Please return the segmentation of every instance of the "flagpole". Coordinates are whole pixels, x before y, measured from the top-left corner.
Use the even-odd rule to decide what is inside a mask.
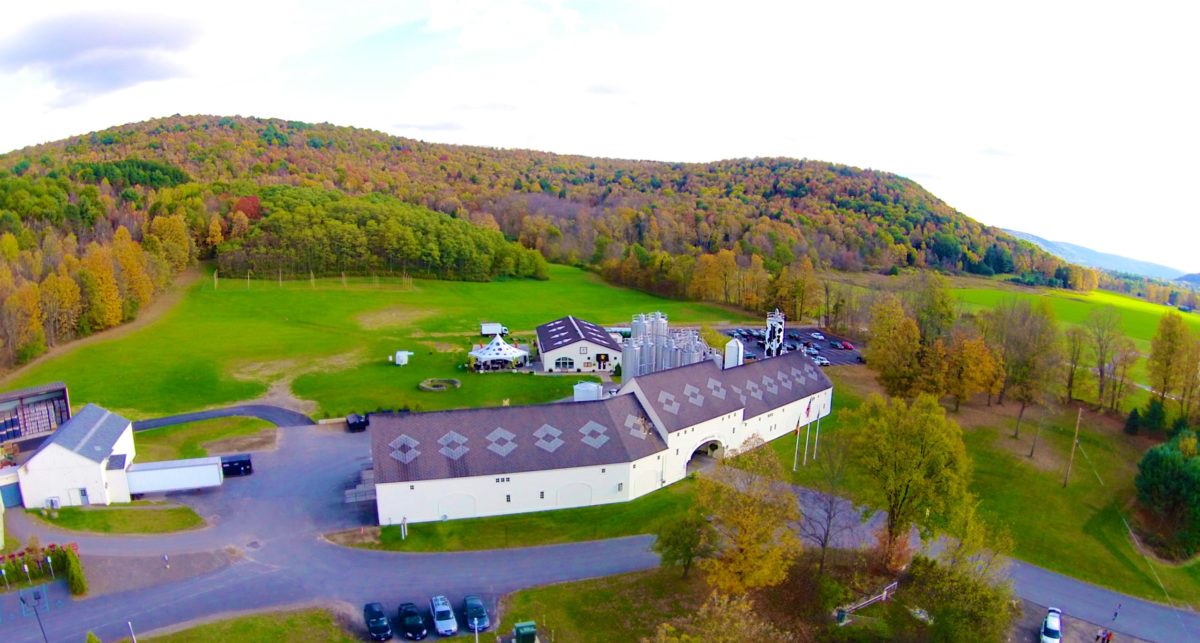
[[[807,465],[808,455],[808,449],[809,439],[811,432],[811,422],[808,424],[806,424],[806,436],[804,458],[804,462],[805,466]]]
[[[819,439],[820,427],[820,415],[818,415],[817,425],[815,437],[814,441],[813,458],[815,460],[817,459],[817,455]]]
[[[796,442],[794,455],[793,468],[793,472],[797,472],[799,453],[799,434],[800,422],[798,418],[794,431]]]

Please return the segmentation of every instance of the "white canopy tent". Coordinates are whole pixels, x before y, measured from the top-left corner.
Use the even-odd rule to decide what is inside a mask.
[[[496,334],[487,345],[471,350],[470,355],[475,358],[477,368],[490,366],[498,362],[503,364],[505,368],[527,364],[529,359],[529,351],[515,347],[509,344],[500,336]]]

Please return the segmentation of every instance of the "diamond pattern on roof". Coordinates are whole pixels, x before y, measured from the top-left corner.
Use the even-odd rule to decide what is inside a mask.
[[[409,464],[420,455],[420,451],[416,448],[419,444],[419,442],[406,434],[402,434],[388,444],[393,450],[389,455],[393,458],[404,464]]]
[[[628,414],[624,424],[625,427],[629,429],[629,433],[634,437],[644,440],[648,437],[649,433],[648,423],[642,419],[632,414]]]
[[[566,443],[560,438],[562,431],[548,424],[544,424],[532,434],[539,439],[534,444],[545,451],[552,453]]]
[[[663,410],[677,416],[680,409],[680,403],[678,402],[673,394],[667,391],[661,391],[658,397],[658,402]]]
[[[793,382],[790,376],[782,371],[778,371],[776,378],[781,385],[786,389],[791,390],[793,386]]]
[[[707,387],[711,394],[718,399],[724,400],[726,396],[726,390],[722,383],[714,378],[709,377],[707,384]]]
[[[747,381],[746,386],[746,392],[757,400],[761,401],[763,398],[763,392],[761,387],[755,382],[751,381]]]
[[[791,367],[790,371],[793,377],[802,385],[807,383],[807,378],[803,371],[795,367]]]
[[[437,441],[441,446],[439,453],[452,460],[458,460],[470,450],[466,445],[468,439],[464,436],[452,430],[441,437]]]
[[[765,374],[762,378],[762,382],[763,388],[773,395],[777,395],[779,390],[775,380]]]
[[[686,384],[683,390],[684,395],[690,403],[696,406],[702,406],[704,402],[704,397],[700,393],[700,389],[690,384]]]
[[[809,378],[816,379],[817,375],[816,368],[811,364],[806,364],[804,368],[805,375]]]
[[[738,396],[742,404],[745,405],[747,402],[747,396],[741,388],[734,386],[730,389]]]
[[[485,437],[489,442],[487,449],[502,457],[506,456],[518,447],[514,440],[515,434],[501,427],[497,427]]]
[[[597,449],[604,445],[610,439],[606,434],[607,428],[604,426],[594,421],[590,421],[578,430],[584,435],[582,442],[587,445]]]

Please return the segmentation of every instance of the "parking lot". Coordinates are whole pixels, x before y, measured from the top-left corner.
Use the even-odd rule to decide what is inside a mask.
[[[840,349],[833,346],[834,341],[840,345],[848,340],[842,337],[823,332],[813,326],[785,329],[785,348],[790,352],[807,348],[806,341],[816,350],[817,356],[824,357],[831,366],[842,365],[860,364],[861,346],[857,343],[851,341],[852,349]],[[765,327],[738,327],[722,330],[724,334],[739,339],[745,346],[747,359],[761,359],[764,354]],[[813,337],[814,332],[818,334],[824,339]]]

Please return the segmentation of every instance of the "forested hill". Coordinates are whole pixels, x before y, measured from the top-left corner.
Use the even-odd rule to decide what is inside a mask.
[[[200,198],[213,213],[227,215],[232,203],[224,197],[254,195],[266,185],[309,186],[351,194],[382,193],[500,230],[553,260],[604,266],[610,276],[663,292],[683,294],[696,257],[729,249],[743,268],[757,255],[771,274],[805,256],[818,268],[887,271],[893,267],[934,266],[954,271],[1024,273],[1030,281],[1067,280],[1064,262],[1027,243],[964,216],[908,179],[887,173],[815,161],[787,159],[743,159],[697,164],[601,159],[526,151],[431,144],[356,128],[268,119],[203,116],[174,117],[132,124],[9,153],[0,158],[0,167],[28,177],[52,174],[87,180],[72,168],[78,164],[141,158],[170,164],[202,184],[218,184],[200,191]],[[120,207],[137,208],[141,203],[129,197]],[[632,256],[637,266],[619,264]]]

